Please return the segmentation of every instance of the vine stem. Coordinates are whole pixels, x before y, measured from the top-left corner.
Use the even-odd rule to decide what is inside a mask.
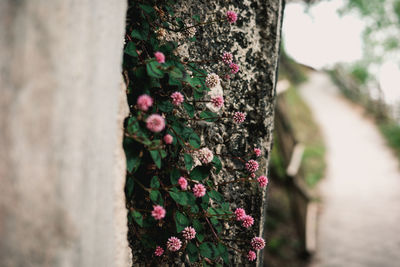
[[[205,218],[214,235],[216,239],[220,242],[222,242],[216,233],[207,216],[206,215],[205,213],[204,216],[205,214]]]
[[[149,189],[151,188],[146,188],[140,181],[133,176],[131,177],[135,180],[134,181],[138,183],[140,187],[143,187],[141,188],[148,192],[152,191]]]

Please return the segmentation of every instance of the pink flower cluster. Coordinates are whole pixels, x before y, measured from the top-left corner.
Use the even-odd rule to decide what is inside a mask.
[[[233,55],[229,52],[224,52],[222,56],[222,61],[226,64],[228,64],[232,63],[233,59]]]
[[[249,251],[247,255],[247,259],[250,261],[254,261],[256,258],[256,253],[254,251],[250,250]]]
[[[264,248],[265,246],[265,242],[263,238],[259,237],[256,237],[252,238],[251,242],[251,246],[252,246],[254,250],[260,250]]]
[[[221,108],[224,104],[224,98],[221,96],[214,96],[216,97],[212,97],[211,100],[212,105],[216,108]]]
[[[233,22],[234,24],[237,20],[237,14],[233,11],[227,11],[226,14],[227,21],[232,24]]]
[[[245,210],[241,208],[237,208],[234,213],[235,213],[236,219],[238,221],[242,221],[246,215],[246,214]]]
[[[146,120],[146,126],[150,131],[154,132],[158,132],[162,131],[165,127],[165,121],[163,117],[158,114],[151,114]]]
[[[251,173],[253,173],[257,171],[259,167],[259,165],[257,161],[253,160],[249,160],[245,165],[245,168]]]
[[[186,179],[184,177],[180,177],[178,180],[178,184],[179,184],[182,190],[187,190],[188,183]]]
[[[165,55],[161,52],[158,51],[154,53],[155,58],[158,63],[165,63]]]
[[[164,208],[163,207],[159,205],[155,205],[153,208],[152,214],[151,212],[153,218],[157,220],[160,220],[165,217],[166,212]]]
[[[232,74],[236,74],[239,70],[239,65],[238,65],[234,63],[230,63],[229,67],[231,71]]]
[[[214,156],[212,151],[206,147],[199,150],[198,150],[196,154],[199,160],[204,164],[208,164],[208,163],[212,162]]]
[[[171,94],[172,101],[173,105],[178,106],[182,105],[181,104],[184,100],[184,96],[179,92],[175,92]]]
[[[247,228],[251,227],[254,223],[254,221],[253,217],[249,215],[245,215],[242,220],[242,226],[246,228]]]
[[[137,100],[137,105],[139,109],[143,111],[147,111],[153,104],[153,99],[148,95],[144,94],[140,96],[139,96]]]
[[[172,236],[174,237],[170,237],[167,242],[167,249],[173,252],[177,251],[181,248],[182,244],[181,240],[176,237]]]
[[[243,123],[245,121],[246,115],[245,113],[241,112],[235,112],[233,117],[233,121],[238,124]]]
[[[193,192],[195,197],[199,198],[204,196],[206,193],[206,189],[204,185],[202,184],[196,184],[193,188]]]
[[[254,148],[254,150],[253,150],[256,156],[259,157],[261,154],[261,149],[259,148]]]
[[[183,231],[182,232],[183,237],[187,240],[190,240],[195,238],[196,232],[194,228],[189,226],[190,227],[185,227]]]
[[[173,138],[170,134],[166,134],[163,138],[163,139],[166,145],[167,144],[172,144],[173,142]]]
[[[257,180],[260,186],[261,187],[265,187],[268,183],[268,178],[265,176],[260,176]]]
[[[158,256],[158,257],[163,255],[164,251],[164,249],[162,247],[158,246],[157,246],[154,252],[155,255]]]

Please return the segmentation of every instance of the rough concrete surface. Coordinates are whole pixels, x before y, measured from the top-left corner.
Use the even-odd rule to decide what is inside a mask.
[[[126,213],[124,195],[125,163],[122,148],[122,121],[126,114],[126,97],[121,86],[122,80],[120,75],[125,24],[126,1],[68,0],[46,1],[8,0],[0,2],[0,126],[0,266],[129,266],[129,252],[126,235]]]
[[[313,73],[308,81],[301,89],[302,95],[310,106],[317,120],[321,126],[327,145],[327,171],[325,179],[321,183],[322,205],[319,227],[319,233],[316,257],[311,266],[320,267],[390,267],[399,266],[400,258],[400,173],[398,161],[395,156],[386,145],[384,139],[379,132],[373,121],[363,115],[363,110],[346,100],[326,74]]]

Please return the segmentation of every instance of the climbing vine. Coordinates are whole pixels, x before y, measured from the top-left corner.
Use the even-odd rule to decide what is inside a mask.
[[[268,180],[265,176],[256,177],[255,173],[259,167],[257,160],[261,155],[261,150],[255,146],[251,153],[236,158],[243,163],[243,169],[239,170],[240,176],[230,181],[218,182],[215,178],[223,168],[222,157],[201,141],[199,134],[195,130],[198,123],[222,123],[228,119],[239,125],[246,120],[246,114],[240,111],[235,111],[229,116],[223,116],[218,113],[224,106],[224,92],[230,80],[239,70],[239,65],[235,63],[233,54],[224,50],[219,57],[201,61],[191,61],[182,50],[183,45],[199,45],[196,40],[196,32],[206,25],[214,24],[217,28],[222,23],[230,24],[233,28],[237,20],[237,15],[234,11],[216,12],[207,20],[202,20],[201,16],[179,17],[174,11],[175,0],[163,1],[129,1],[124,53],[123,72],[126,84],[130,113],[125,122],[125,132],[124,145],[127,161],[126,197],[129,215],[130,240],[140,240],[144,253],[138,256],[141,261],[156,264],[176,261],[178,257],[182,262],[201,262],[203,266],[229,264],[229,252],[240,253],[250,261],[256,260],[256,251],[264,248],[266,242],[260,237],[255,237],[244,242],[240,249],[234,247],[221,235],[224,223],[238,224],[245,229],[252,227],[254,220],[242,207],[233,210],[220,192],[221,188],[229,183],[257,183],[262,187],[267,186]],[[213,72],[205,71],[212,68]]]

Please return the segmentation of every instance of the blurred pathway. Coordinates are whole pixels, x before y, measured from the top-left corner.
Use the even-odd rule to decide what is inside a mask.
[[[386,146],[384,140],[371,120],[363,116],[362,110],[349,102],[343,97],[327,75],[320,73],[314,73],[300,91],[304,99],[310,106],[317,121],[321,126],[327,147],[327,170],[325,179],[320,183],[322,202],[319,223],[317,253],[312,265],[314,267],[400,267],[400,174],[398,161],[392,153]]]

